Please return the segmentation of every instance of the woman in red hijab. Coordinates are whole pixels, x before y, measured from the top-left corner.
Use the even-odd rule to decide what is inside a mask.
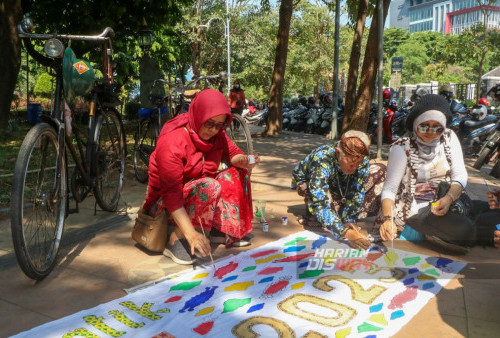
[[[252,230],[252,205],[250,181],[248,171],[259,162],[258,155],[254,164],[249,164],[247,156],[226,135],[225,128],[233,121],[228,103],[223,94],[213,89],[200,91],[191,103],[187,114],[182,114],[165,124],[160,134],[156,148],[150,158],[148,191],[142,211],[154,216],[165,207],[170,216],[169,220],[175,222],[175,228],[168,240],[164,254],[180,264],[192,264],[195,259],[194,255],[196,249],[203,257],[210,253],[210,241],[198,230],[202,225],[206,234],[210,233],[212,242],[238,246],[249,245],[249,241],[242,238]],[[230,168],[218,173],[220,162],[230,163]]]

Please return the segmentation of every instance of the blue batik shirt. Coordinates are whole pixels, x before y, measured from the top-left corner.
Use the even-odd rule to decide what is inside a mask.
[[[309,193],[307,206],[312,215],[314,215],[321,224],[339,237],[344,228],[344,223],[356,223],[364,201],[365,193],[365,183],[369,175],[369,159],[365,158],[353,174],[347,175],[342,172],[335,150],[335,144],[330,145],[323,145],[317,148],[304,158],[293,170],[292,189],[294,189],[303,182],[307,183]],[[331,208],[329,196],[329,190],[338,196],[343,196],[347,199],[340,215]]]

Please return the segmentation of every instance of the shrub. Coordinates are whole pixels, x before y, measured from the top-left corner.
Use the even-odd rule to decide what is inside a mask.
[[[139,116],[138,111],[141,106],[139,102],[135,101],[130,101],[125,104],[125,118],[128,120],[135,120],[139,118]]]
[[[34,94],[46,97],[49,97],[51,92],[52,86],[52,76],[47,73],[42,73],[38,78],[35,85],[34,90]]]

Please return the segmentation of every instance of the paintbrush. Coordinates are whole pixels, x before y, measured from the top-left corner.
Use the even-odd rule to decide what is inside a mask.
[[[391,207],[391,246],[392,250],[393,248],[394,233],[393,235],[394,228],[394,224],[393,209],[395,208]]]
[[[494,198],[496,203],[498,204],[498,200],[494,193],[493,192],[490,188],[487,182],[483,176],[483,181],[484,181],[488,191],[489,192],[493,195],[493,199]]]
[[[209,255],[215,272],[216,268],[216,267],[214,263],[213,257],[210,251],[209,250]],[[203,235],[206,237],[203,226],[202,222],[200,217],[198,216],[199,221],[200,225],[200,226],[202,230]]]

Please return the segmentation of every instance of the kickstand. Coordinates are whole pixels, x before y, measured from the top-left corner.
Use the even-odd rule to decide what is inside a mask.
[[[94,216],[96,216],[97,212],[97,202],[95,199],[94,204]]]

